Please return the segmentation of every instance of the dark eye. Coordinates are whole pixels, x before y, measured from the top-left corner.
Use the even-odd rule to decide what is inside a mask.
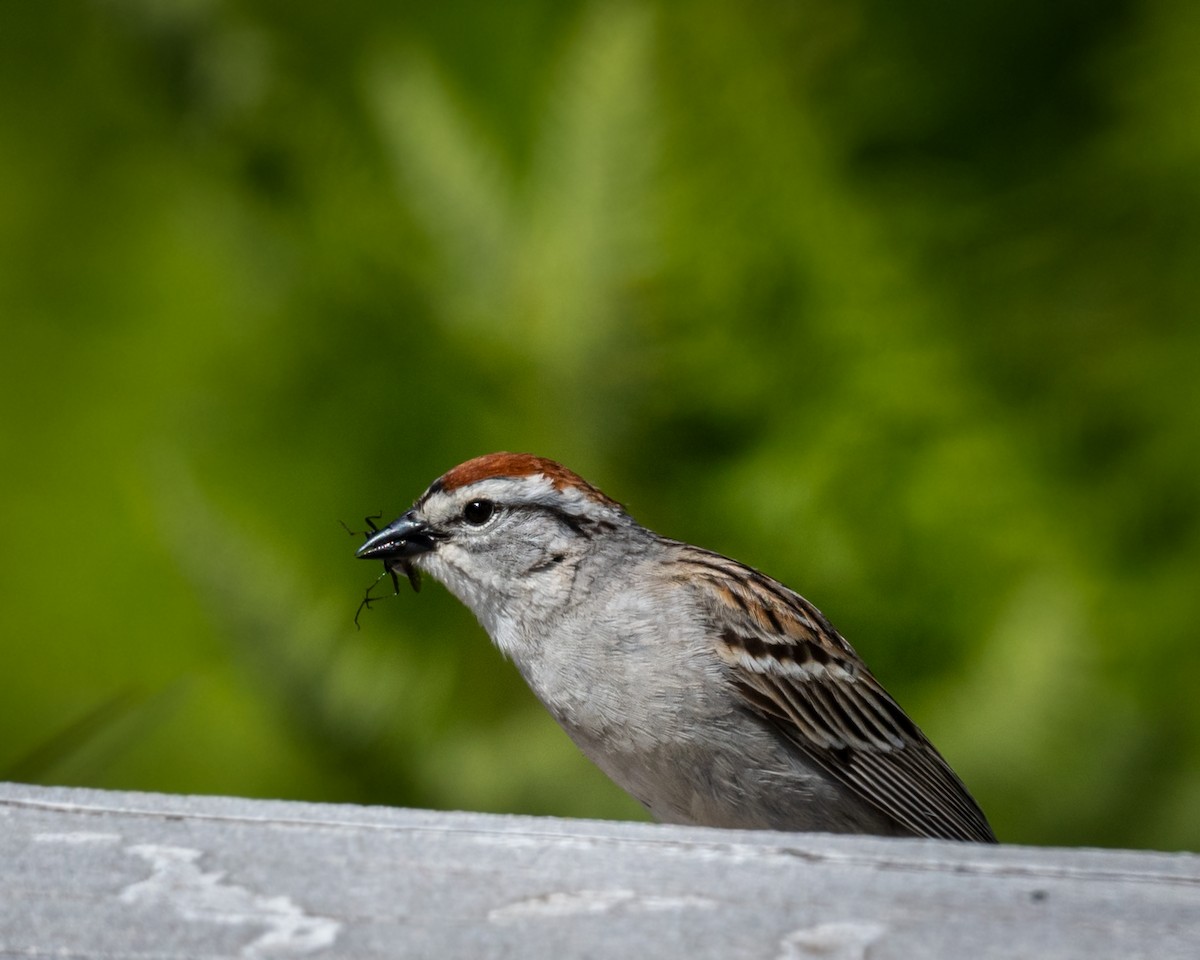
[[[482,525],[490,519],[496,507],[492,501],[485,499],[478,499],[470,502],[464,507],[462,515],[467,522],[473,525]]]

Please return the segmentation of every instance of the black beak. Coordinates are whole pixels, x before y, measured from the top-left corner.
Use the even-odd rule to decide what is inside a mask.
[[[433,549],[436,541],[427,524],[415,516],[415,511],[410,511],[386,527],[372,534],[356,552],[356,558],[389,562],[406,560]]]

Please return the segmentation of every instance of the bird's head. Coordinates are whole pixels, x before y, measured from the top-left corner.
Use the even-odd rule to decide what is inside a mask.
[[[493,453],[464,462],[434,481],[403,516],[371,535],[355,554],[360,558],[381,560],[392,571],[422,570],[434,576],[475,613],[492,635],[496,617],[516,603],[549,608],[566,601],[579,563],[594,540],[637,528],[620,504],[571,471],[552,460],[527,454]]]

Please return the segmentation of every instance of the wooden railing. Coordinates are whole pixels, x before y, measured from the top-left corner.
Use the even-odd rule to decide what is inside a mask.
[[[835,960],[1041,958],[1200,959],[1200,855],[1002,846],[805,834],[738,832],[654,825],[48,788],[0,783],[0,958],[280,958],[311,957],[562,960],[569,958],[739,958]]]

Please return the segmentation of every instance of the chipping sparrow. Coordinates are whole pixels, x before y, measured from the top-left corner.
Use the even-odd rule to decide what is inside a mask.
[[[389,572],[403,571],[417,585],[418,570],[430,573],[472,610],[499,649],[512,659],[536,695],[587,756],[661,821],[727,827],[874,833],[995,842],[986,818],[950,767],[820,612],[804,598],[756,570],[712,552],[661,536],[639,525],[618,503],[557,462],[525,454],[496,453],[464,462],[433,482],[408,513],[368,537],[356,556],[383,561]]]

